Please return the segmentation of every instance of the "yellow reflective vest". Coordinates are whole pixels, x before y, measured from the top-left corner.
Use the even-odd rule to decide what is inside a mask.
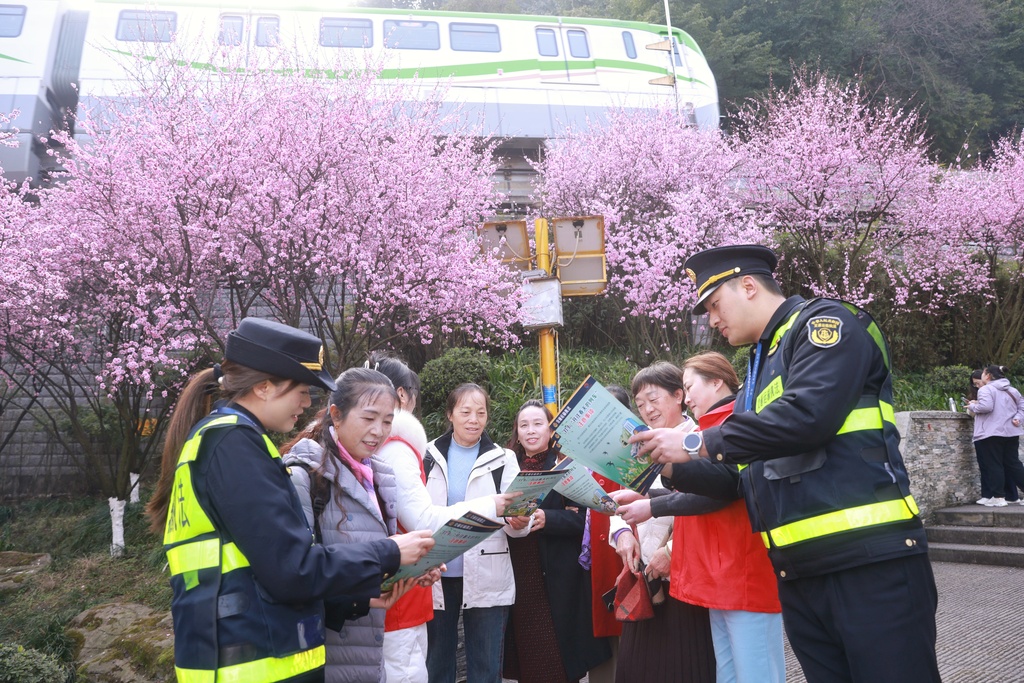
[[[163,538],[173,589],[172,611],[175,635],[175,666],[178,683],[269,683],[285,680],[325,666],[323,603],[285,604],[274,602],[257,582],[243,552],[215,524],[208,510],[196,494],[196,461],[209,439],[221,436],[226,429],[252,429],[261,434],[265,448],[260,456],[279,460],[279,453],[269,438],[240,414],[214,412],[194,428],[178,460]]]

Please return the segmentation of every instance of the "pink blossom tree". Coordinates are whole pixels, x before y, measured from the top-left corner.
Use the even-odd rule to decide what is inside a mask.
[[[662,111],[645,114],[619,112],[609,117],[607,124],[569,133],[563,140],[553,141],[544,159],[537,166],[540,178],[537,188],[545,216],[603,214],[605,221],[610,296],[617,301],[624,315],[652,322],[640,344],[648,349],[669,345],[669,338],[662,332],[688,321],[687,311],[696,296],[693,285],[682,269],[688,255],[710,246],[747,241],[765,241],[769,237],[751,221],[736,185],[736,171],[743,158],[717,131],[703,131],[684,125],[672,111]]]
[[[0,326],[11,317],[19,318],[19,311],[32,298],[33,290],[27,281],[31,279],[33,249],[26,236],[26,220],[31,206],[24,200],[28,189],[27,183],[18,188],[15,184],[0,181],[0,253],[5,255],[4,262],[10,261],[9,267],[0,272]],[[0,416],[7,418],[5,431],[0,434],[0,452],[1,454],[36,403],[36,395],[31,377],[19,373],[11,375],[0,372]],[[0,147],[17,147],[17,130],[9,127],[10,122],[18,116],[18,110],[8,114],[0,113]],[[0,353],[0,367],[5,361],[4,355]],[[4,170],[0,165],[0,179]]]
[[[990,158],[970,171],[952,170],[945,174],[930,207],[923,207],[950,233],[951,239],[960,243],[972,254],[974,297],[960,299],[974,332],[971,336],[976,361],[985,363],[998,362],[1013,366],[1024,354],[1024,142],[1018,134],[996,141]]]
[[[967,264],[967,251],[926,208],[933,205],[939,168],[928,158],[924,127],[917,113],[887,100],[873,105],[859,83],[842,84],[823,74],[802,71],[788,90],[774,91],[761,100],[750,104],[739,116],[746,161],[741,176],[758,224],[771,229],[781,248],[793,284],[813,295],[838,297],[866,307],[876,302],[881,312],[937,314],[955,304],[958,297],[976,287]]]
[[[169,407],[185,374],[219,356],[227,332],[245,315],[260,315],[312,330],[324,339],[334,371],[361,361],[366,350],[407,338],[427,342],[433,334],[458,328],[479,341],[513,344],[518,290],[509,272],[480,250],[474,229],[495,209],[491,144],[453,118],[442,115],[435,96],[418,103],[404,91],[378,83],[374,70],[231,69],[232,54],[213,55],[206,65],[172,54],[130,64],[135,87],[118,99],[101,102],[79,126],[92,137],[88,144],[58,135],[68,151],[66,182],[41,194],[24,249],[43,244],[48,258],[33,279],[15,283],[26,291],[25,306],[9,315],[3,349],[25,371],[39,377],[58,407],[51,426],[58,431],[68,419],[79,424],[64,430],[86,456],[83,462],[107,495],[123,499],[131,485],[128,474],[144,466]],[[90,451],[96,433],[120,435],[122,449],[113,455],[107,442]],[[2,272],[16,256],[3,252]]]

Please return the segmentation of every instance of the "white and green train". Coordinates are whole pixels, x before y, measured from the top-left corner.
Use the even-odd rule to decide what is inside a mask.
[[[589,18],[354,8],[323,0],[296,0],[291,6],[278,0],[153,0],[138,2],[119,0],[24,0],[19,4],[0,4],[0,113],[20,108],[22,115],[10,125],[20,128],[20,148],[0,148],[0,161],[9,180],[45,173],[47,156],[37,139],[63,123],[81,104],[117,93],[125,76],[124,54],[149,54],[174,41],[214,42],[255,55],[282,46],[293,46],[317,64],[369,57],[382,66],[381,79],[409,79],[416,75],[421,89],[443,83],[444,99],[484,123],[485,132],[512,139],[540,140],[560,135],[566,126],[601,120],[609,110],[674,107],[693,125],[717,128],[719,114],[716,82],[697,44],[683,31],[673,28],[670,42],[666,26]]]

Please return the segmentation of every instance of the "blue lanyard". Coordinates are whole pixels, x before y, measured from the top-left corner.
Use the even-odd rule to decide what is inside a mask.
[[[748,370],[744,388],[744,399],[745,411],[750,411],[752,408],[757,376],[760,369],[761,355],[762,344],[758,340],[753,357],[753,361],[748,354]]]

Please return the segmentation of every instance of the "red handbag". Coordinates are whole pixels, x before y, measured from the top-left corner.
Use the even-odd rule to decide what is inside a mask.
[[[646,580],[635,575],[625,566],[616,581],[616,589],[614,601],[614,616],[618,621],[627,622],[635,622],[653,618],[654,610],[651,596]],[[644,569],[641,562],[640,571],[642,577]]]

